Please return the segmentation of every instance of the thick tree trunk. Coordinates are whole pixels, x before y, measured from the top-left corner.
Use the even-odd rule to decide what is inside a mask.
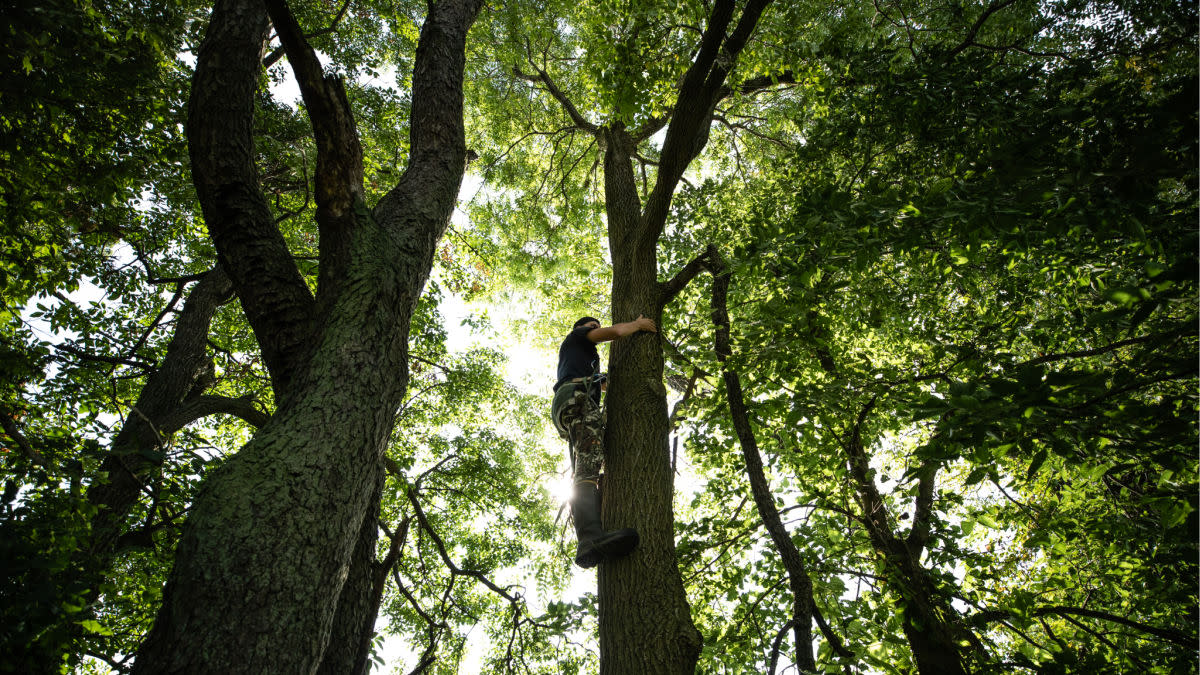
[[[154,628],[139,652],[135,673],[313,673],[321,666],[347,578],[362,559],[364,532],[377,506],[382,454],[408,381],[407,340],[411,317],[431,267],[434,247],[447,226],[462,177],[466,154],[461,113],[465,36],[479,8],[479,0],[444,0],[432,6],[421,33],[414,76],[410,163],[402,179],[371,214],[358,197],[360,185],[331,186],[330,181],[355,179],[355,157],[342,157],[344,172],[319,175],[318,193],[350,200],[322,220],[322,247],[328,234],[345,238],[332,262],[342,273],[318,306],[282,261],[291,261],[264,207],[249,149],[253,146],[247,119],[257,77],[265,17],[254,0],[219,0],[198,61],[189,128],[198,191],[218,254],[238,269],[229,271],[269,365],[280,403],[275,414],[238,453],[206,479],[192,507]],[[290,56],[311,66],[312,57],[282,1],[269,3]],[[297,72],[305,98],[324,97],[323,104],[346,105],[339,85],[300,65]],[[327,119],[313,119],[316,134],[348,132]],[[362,626],[375,619],[346,607],[351,623]],[[354,583],[346,599],[363,607],[361,587]],[[237,119],[225,119],[220,109],[227,106]],[[310,104],[312,116],[324,108]]]
[[[378,610],[379,597],[375,594],[377,563],[379,501],[382,494],[383,476],[382,471],[372,501],[372,511],[362,524],[351,559],[347,578],[338,601],[330,641],[318,670],[318,675],[366,675],[371,639],[374,633],[374,625]]]
[[[271,375],[277,406],[292,390],[288,381],[308,356],[314,324],[315,301],[275,223],[259,185],[253,134],[255,93],[260,85],[261,55],[270,22],[261,0],[217,0],[199,53],[189,101],[187,131],[193,180],[209,234],[216,248],[218,259],[234,286],[247,319],[255,333],[261,355]]]
[[[674,544],[673,479],[668,442],[669,426],[660,337],[646,332],[613,343],[609,365],[610,383],[607,396],[606,471],[603,481],[603,522],[605,528],[635,527],[641,536],[640,548],[627,558],[602,564],[599,569],[601,674],[694,674],[702,639],[692,623],[678,567]],[[613,265],[612,320],[616,322],[632,320],[642,313],[659,322],[662,312],[654,245],[630,246],[636,240],[639,209],[628,151],[628,137],[619,129],[608,133],[605,168],[607,204]]]
[[[395,274],[370,274],[348,284],[325,327],[322,341],[307,370],[294,380],[297,390],[252,440],[206,481],[195,502],[179,548],[159,618],[138,659],[137,672],[312,672],[322,658],[353,553],[380,474],[380,457],[407,380],[405,346],[409,314],[416,301],[409,284]],[[387,249],[362,241],[357,252]],[[381,268],[363,264],[368,272]]]

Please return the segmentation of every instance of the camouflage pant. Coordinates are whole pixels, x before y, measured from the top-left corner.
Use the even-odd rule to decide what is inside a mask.
[[[598,482],[603,462],[603,441],[605,421],[603,412],[589,395],[586,386],[581,384],[564,384],[556,393],[552,408],[552,415],[556,428],[564,439],[569,440],[575,483]]]

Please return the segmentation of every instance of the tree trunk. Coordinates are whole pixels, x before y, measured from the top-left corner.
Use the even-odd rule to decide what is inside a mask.
[[[884,569],[882,573],[888,587],[901,601],[903,613],[903,628],[919,672],[923,675],[964,675],[968,672],[966,664],[966,649],[959,645],[964,641],[972,643],[975,637],[958,623],[958,615],[940,593],[919,561],[920,548],[896,536],[889,510],[869,473],[869,460],[859,434],[863,422],[873,407],[873,400],[863,408],[845,445],[850,473],[854,481],[870,543],[883,560]],[[929,506],[921,504],[931,497],[927,494],[932,488],[932,473],[922,477],[922,495],[918,499],[918,522],[926,517],[920,514]]]
[[[601,674],[694,673],[703,641],[691,618],[674,547],[673,475],[668,438],[670,426],[663,375],[663,348],[659,335],[643,333],[613,343],[610,354],[607,404],[606,455],[602,515],[605,528],[635,527],[642,541],[634,555],[601,565],[598,576]],[[722,85],[769,0],[748,1],[733,31],[726,33],[737,9],[731,0],[715,1],[694,61],[683,80],[665,137],[654,187],[643,206],[631,164],[636,138],[646,138],[645,129],[631,134],[620,123],[597,130],[604,150],[605,201],[610,251],[613,259],[612,322],[626,322],[643,313],[660,325],[664,307],[678,291],[677,283],[658,281],[657,244],[668,217],[672,195],[685,170],[706,144],[713,108],[722,95]]]
[[[692,622],[674,547],[673,477],[668,439],[670,425],[663,379],[663,350],[660,336],[641,332],[612,344],[610,359],[602,517],[605,529],[635,527],[642,543],[631,556],[602,564],[598,571],[601,674],[694,673],[703,640]],[[604,151],[605,210],[613,265],[612,322],[633,321],[640,313],[660,324],[664,307],[699,269],[697,264],[665,284],[657,280],[657,244],[668,217],[673,194],[687,167],[706,145],[714,107],[728,93],[723,83],[770,0],[748,0],[731,31],[737,8],[734,0],[716,0],[710,8],[707,23],[670,115],[652,192],[646,196],[644,210],[631,165],[635,145],[656,133],[668,118],[648,120],[644,128],[628,131],[621,122],[602,128],[587,122],[544,72],[526,78],[544,83],[547,92],[561,103],[577,128],[595,136]]]
[[[79,552],[88,558],[82,562],[102,575],[108,570],[118,547],[118,538],[127,532],[126,520],[140,496],[144,487],[161,467],[163,461],[154,455],[183,426],[199,417],[183,414],[190,402],[198,402],[201,394],[211,382],[211,362],[207,352],[207,341],[212,317],[220,306],[232,298],[233,285],[219,266],[209,272],[193,287],[176,323],[174,334],[161,365],[148,379],[135,404],[112,443],[111,450],[101,464],[100,472],[108,477],[106,481],[97,483],[88,490],[88,500],[97,510],[91,525],[90,541],[85,551]],[[261,412],[255,420],[259,425],[267,420]]]
[[[694,673],[701,646],[701,637],[693,625],[678,568],[674,544],[673,479],[668,441],[669,424],[663,374],[662,344],[657,334],[641,333],[613,343],[609,365],[610,383],[607,396],[606,471],[603,481],[603,522],[605,528],[636,527],[642,540],[638,550],[626,558],[602,564],[599,569],[600,646],[602,674]],[[606,194],[613,265],[612,321],[630,321],[642,313],[658,322],[662,314],[662,298],[658,287],[655,241],[631,246],[638,238],[639,208],[629,156],[628,136],[620,128],[607,132],[605,171]]]
[[[376,594],[376,552],[379,538],[378,531],[379,502],[382,495],[383,477],[381,472],[372,502],[372,512],[364,520],[353,552],[347,577],[338,602],[329,644],[325,651],[318,671],[318,675],[366,675],[371,641],[380,598]]]
[[[411,317],[430,270],[435,245],[449,222],[466,162],[461,108],[465,36],[479,8],[479,0],[444,0],[432,6],[421,32],[414,73],[410,163],[403,177],[371,214],[358,197],[362,186],[329,184],[361,175],[352,156],[340,157],[344,172],[319,175],[318,195],[327,195],[335,212],[321,211],[322,249],[331,235],[343,237],[331,262],[341,271],[332,289],[324,289],[319,307],[280,261],[279,238],[258,188],[247,116],[258,75],[265,17],[255,0],[220,0],[198,59],[189,126],[197,188],[218,254],[238,270],[229,271],[272,372],[280,404],[275,414],[236,455],[206,478],[194,502],[164,594],[163,606],[134,666],[138,673],[314,673],[321,665],[357,547],[377,506],[382,454],[408,382],[407,341]],[[290,58],[295,59],[304,98],[326,96],[325,104],[346,105],[339,83],[322,76],[282,1],[269,2]],[[316,135],[347,132],[346,127],[313,117]],[[242,117],[230,120],[215,110],[237,96],[229,114]],[[348,611],[354,624],[371,623],[359,611]],[[349,591],[357,605],[361,595],[356,585]],[[310,115],[329,109],[309,104]]]
[[[928,602],[929,596],[923,593],[912,593],[906,599],[903,628],[920,675],[965,675],[968,671],[964,663],[961,652],[948,625],[940,616],[946,610],[937,608]]]
[[[311,672],[321,661],[353,552],[380,473],[380,457],[407,380],[406,357],[408,315],[417,298],[403,291],[406,284],[396,274],[368,275],[348,284],[325,327],[322,341],[307,370],[293,382],[298,389],[246,446],[204,482],[184,531],[159,617],[137,661],[137,672]],[[358,252],[380,248],[363,241]]]

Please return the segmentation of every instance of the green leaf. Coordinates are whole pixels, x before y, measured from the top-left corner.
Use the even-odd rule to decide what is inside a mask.
[[[972,470],[965,481],[965,485],[968,486],[974,485],[980,482],[989,475],[990,468],[983,465]]]
[[[1046,449],[1042,447],[1034,456],[1031,460],[1026,475],[1027,480],[1032,480],[1047,458],[1048,454]]]
[[[981,524],[991,529],[998,529],[1000,525],[991,515],[984,513],[978,513],[976,516],[976,520]]]
[[[102,625],[97,621],[92,619],[87,619],[76,623],[89,632],[95,634],[108,636],[113,635],[112,631]]]

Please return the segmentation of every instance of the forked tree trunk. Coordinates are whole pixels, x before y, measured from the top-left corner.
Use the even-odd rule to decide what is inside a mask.
[[[380,458],[407,380],[405,330],[416,293],[398,274],[364,276],[347,287],[325,327],[323,339],[307,370],[293,381],[298,389],[244,448],[210,476],[197,496],[179,548],[158,621],[138,660],[138,672],[310,672],[322,659],[350,562],[380,474]],[[383,247],[362,240],[359,252]]]
[[[347,644],[324,660],[336,616],[351,626],[369,626],[374,619],[358,582],[343,592],[349,574],[362,570],[382,476],[381,457],[408,382],[407,341],[411,317],[431,267],[434,248],[449,221],[465,166],[462,101],[465,36],[481,3],[477,0],[444,0],[432,5],[421,34],[415,66],[410,161],[403,178],[371,213],[361,201],[361,163],[353,121],[339,80],[325,76],[282,0],[267,1],[294,67],[314,126],[318,148],[317,195],[322,255],[322,287],[315,301],[296,272],[259,189],[253,164],[252,113],[267,19],[258,0],[219,0],[199,56],[188,129],[198,193],[212,238],[239,295],[271,371],[280,407],[249,443],[204,481],[185,526],[156,623],[138,655],[135,673],[314,673],[324,661],[333,669],[352,660]]]
[[[966,675],[973,648],[978,645],[977,638],[960,623],[959,616],[939,590],[919,559],[928,535],[927,523],[932,502],[936,472],[931,468],[921,472],[919,493],[915,501],[914,529],[906,539],[898,536],[893,525],[894,520],[870,473],[868,455],[860,435],[861,427],[874,406],[873,398],[860,412],[843,446],[847,454],[847,464],[853,480],[869,541],[884,565],[883,576],[888,587],[902,605],[902,626],[919,673],[923,675]],[[828,353],[821,356],[827,370],[837,372]]]

